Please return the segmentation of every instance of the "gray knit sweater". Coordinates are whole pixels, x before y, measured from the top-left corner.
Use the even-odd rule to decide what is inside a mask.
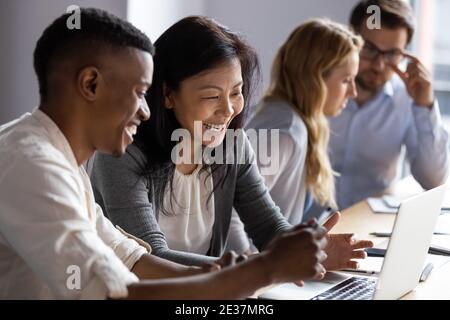
[[[222,255],[226,244],[233,206],[235,208],[245,226],[245,230],[257,248],[261,250],[274,238],[276,234],[291,227],[271,198],[257,167],[253,151],[248,139],[244,139],[241,149],[241,155],[246,160],[231,166],[223,185],[219,186],[214,192],[214,209],[215,219],[210,248],[206,256],[191,253],[172,250],[168,248],[165,237],[158,224],[159,213],[150,200],[151,196],[147,178],[141,173],[147,162],[147,157],[134,145],[129,146],[125,155],[119,158],[101,154],[96,155],[91,176],[94,193],[97,202],[102,208],[104,213],[114,224],[119,226],[129,233],[149,243],[152,248],[152,253],[163,258],[186,265],[200,265],[214,261],[217,257]],[[213,181],[218,178],[213,172]],[[238,151],[234,150],[236,159]]]

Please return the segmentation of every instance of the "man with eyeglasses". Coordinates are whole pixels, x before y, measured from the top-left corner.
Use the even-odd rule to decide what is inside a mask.
[[[432,76],[419,59],[405,51],[411,41],[414,31],[414,19],[412,9],[406,1],[398,0],[363,0],[356,5],[352,12],[350,22],[354,30],[364,38],[365,44],[360,54],[360,66],[356,81],[359,96],[348,103],[346,108],[339,117],[331,119],[330,155],[333,167],[340,175],[336,180],[337,199],[340,209],[346,208],[370,196],[384,194],[398,177],[398,166],[402,148],[406,146],[406,157],[410,164],[412,174],[424,189],[431,189],[443,183],[447,179],[449,154],[448,143],[448,134],[442,126],[438,103],[433,94]],[[374,29],[368,19],[373,5],[377,6],[381,13],[381,26]],[[406,70],[402,71],[400,65],[406,65]]]

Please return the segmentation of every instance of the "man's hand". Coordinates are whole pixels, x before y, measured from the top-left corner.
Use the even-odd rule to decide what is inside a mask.
[[[321,263],[326,259],[326,255],[323,250],[327,244],[325,236],[326,232],[325,228],[318,226],[317,221],[311,221],[307,224],[302,224],[295,227],[290,231],[281,234],[271,242],[261,254],[265,259],[269,274],[272,274],[273,283],[286,282],[294,282],[301,283],[302,280],[313,279],[322,279],[326,271]]]
[[[327,233],[326,237],[328,241],[328,245],[326,246],[325,251],[328,257],[324,262],[324,266],[327,270],[354,269],[358,269],[358,262],[351,259],[363,259],[367,256],[364,250],[360,250],[369,247],[373,247],[373,242],[365,240],[358,241],[354,239],[354,234],[331,234]],[[330,218],[324,223],[323,227],[329,231],[336,225],[340,218],[340,212],[335,212],[331,218]]]
[[[432,107],[434,100],[434,96],[432,84],[432,78],[431,74],[420,61],[417,57],[407,53],[404,53],[404,56],[410,59],[406,72],[402,72],[398,67],[394,65],[390,65],[391,67],[399,76],[404,82],[409,95],[418,106],[430,108]]]

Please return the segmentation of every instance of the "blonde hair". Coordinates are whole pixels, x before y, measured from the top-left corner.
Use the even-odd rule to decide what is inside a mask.
[[[323,112],[327,91],[324,79],[333,69],[342,65],[351,54],[360,50],[363,43],[362,38],[354,34],[344,26],[324,19],[313,19],[301,25],[294,30],[278,52],[273,65],[271,83],[265,99],[282,99],[289,102],[305,123],[308,134],[308,149],[306,157],[306,184],[313,197],[321,204],[336,207],[335,194],[334,175],[327,152],[330,133],[328,122]]]

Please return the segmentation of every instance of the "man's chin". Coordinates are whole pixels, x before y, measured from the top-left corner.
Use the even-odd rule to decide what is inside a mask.
[[[360,88],[366,91],[372,92],[376,92],[386,83],[380,80],[372,80],[360,79],[357,83]]]
[[[128,146],[128,144],[121,142],[122,143],[117,143],[117,141],[114,143],[109,142],[111,143],[101,145],[97,145],[95,149],[100,152],[106,154],[116,157],[120,157],[121,156],[125,153]]]
[[[119,157],[123,156],[125,154],[127,147],[128,146],[122,146],[120,147],[115,149],[110,152],[110,156],[111,155],[118,158]]]

